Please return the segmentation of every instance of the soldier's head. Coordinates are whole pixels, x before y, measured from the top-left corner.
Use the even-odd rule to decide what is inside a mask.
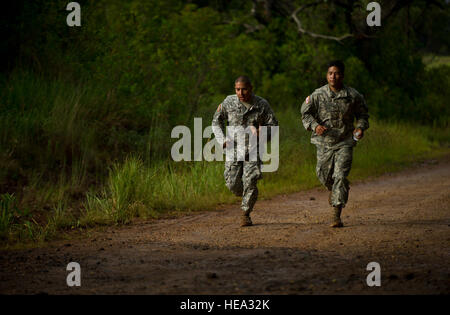
[[[235,91],[240,101],[248,102],[251,100],[252,94],[252,87],[253,89],[250,79],[246,76],[239,76],[235,81]]]
[[[343,81],[344,77],[345,67],[343,62],[339,60],[335,60],[330,62],[327,64],[327,80],[329,85],[333,90],[337,90],[341,89],[343,85]]]

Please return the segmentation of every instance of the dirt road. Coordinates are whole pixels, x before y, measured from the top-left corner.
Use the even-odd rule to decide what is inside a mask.
[[[253,215],[254,227],[239,228],[240,205],[224,206],[214,211],[198,213],[177,218],[140,223],[93,232],[83,239],[52,243],[46,248],[0,252],[0,293],[5,294],[190,294],[316,294],[329,293],[375,294],[382,293],[407,294],[450,294],[450,158],[444,160],[427,162],[408,170],[352,185],[349,203],[343,212],[344,229],[333,229],[328,226],[331,210],[327,204],[327,191],[320,189],[280,196],[266,201],[258,201]],[[81,265],[81,287],[66,286],[67,264],[74,261]],[[368,262],[378,262],[381,267],[381,287],[369,287],[366,283]]]

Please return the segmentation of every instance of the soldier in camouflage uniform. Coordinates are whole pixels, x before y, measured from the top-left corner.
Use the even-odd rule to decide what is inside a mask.
[[[258,197],[257,180],[262,178],[261,167],[261,161],[257,153],[254,155],[255,159],[249,158],[250,147],[252,143],[251,141],[246,141],[244,146],[233,146],[237,142],[235,137],[231,139],[228,133],[227,138],[224,137],[225,129],[225,121],[228,121],[228,128],[235,127],[249,128],[253,136],[257,137],[260,131],[260,126],[278,126],[278,122],[268,102],[264,99],[252,93],[252,86],[248,77],[244,76],[239,76],[235,82],[235,88],[236,94],[228,96],[225,99],[219,106],[213,117],[212,126],[217,141],[225,148],[234,150],[233,158],[226,160],[224,174],[226,185],[232,193],[238,196],[242,196],[242,202],[241,207],[243,211],[241,226],[252,226],[250,214]],[[244,157],[242,161],[237,157],[240,150]]]
[[[330,191],[329,202],[334,209],[331,227],[343,227],[340,215],[347,202],[350,187],[347,178],[351,169],[353,148],[356,144],[355,139],[360,140],[363,136],[365,130],[369,128],[368,117],[368,110],[363,96],[354,89],[343,84],[345,66],[341,61],[333,61],[328,64],[327,77],[328,84],[314,91],[304,102],[301,107],[302,123],[307,130],[312,131],[311,142],[317,146],[317,160],[316,173],[320,182]],[[356,129],[353,123],[356,119]]]

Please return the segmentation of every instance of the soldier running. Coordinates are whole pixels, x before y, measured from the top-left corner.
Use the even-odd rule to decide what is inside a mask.
[[[304,101],[301,107],[302,123],[307,130],[312,132],[311,141],[317,148],[317,158],[316,173],[319,180],[330,192],[329,197],[329,203],[334,208],[331,227],[344,227],[340,215],[348,200],[349,188],[349,182],[347,178],[351,169],[353,149],[359,139],[363,138],[365,130],[369,129],[368,110],[363,96],[354,89],[343,84],[345,67],[343,62],[337,60],[329,63],[327,69],[327,78],[328,84],[317,89]],[[356,119],[356,129],[353,123]]]
[[[252,135],[257,137],[261,129],[260,126],[278,126],[278,122],[268,102],[263,98],[253,94],[250,79],[246,76],[240,76],[235,81],[235,90],[236,94],[228,96],[219,106],[213,118],[212,125],[216,140],[225,148],[234,150],[233,158],[226,160],[224,174],[226,185],[230,190],[234,194],[242,197],[242,217],[241,226],[252,226],[252,221],[250,216],[258,196],[257,180],[262,178],[261,167],[261,162],[259,154],[255,154],[255,160],[249,158],[250,148],[252,141],[245,141],[244,148],[234,147],[236,138],[224,137],[225,129],[225,121],[228,121],[228,127],[242,127],[243,129],[250,128]],[[244,159],[240,160],[237,156],[240,149],[242,149]]]

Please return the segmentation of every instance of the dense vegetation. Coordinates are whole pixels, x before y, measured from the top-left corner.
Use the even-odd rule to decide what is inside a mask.
[[[397,1],[398,7],[391,8],[388,1],[380,1],[382,8],[390,7],[393,12],[382,21],[382,27],[355,27],[365,23],[367,1],[329,1],[305,7],[299,14],[303,27],[315,33],[337,36],[348,32],[353,35],[340,41],[315,37],[299,32],[290,11],[310,1],[247,1],[205,0],[191,1],[169,0],[164,1],[114,0],[79,1],[82,12],[82,27],[67,27],[67,1],[15,1],[3,14],[5,36],[1,43],[0,104],[0,235],[4,240],[21,238],[46,239],[60,229],[85,227],[93,224],[129,222],[134,216],[155,217],[170,210],[204,209],[218,203],[236,200],[227,192],[223,183],[221,162],[174,162],[170,160],[171,130],[176,125],[192,126],[194,117],[202,117],[204,126],[208,125],[217,106],[226,95],[233,93],[233,79],[245,73],[252,78],[256,93],[268,99],[280,121],[281,159],[279,172],[266,175],[261,187],[263,197],[318,185],[314,172],[314,149],[308,142],[309,135],[300,124],[299,106],[315,88],[325,84],[325,63],[331,59],[342,59],[346,65],[346,83],[364,94],[369,106],[372,127],[357,148],[352,180],[392,170],[415,160],[448,152],[450,113],[450,67],[445,56],[449,55],[449,4],[445,1]]]

